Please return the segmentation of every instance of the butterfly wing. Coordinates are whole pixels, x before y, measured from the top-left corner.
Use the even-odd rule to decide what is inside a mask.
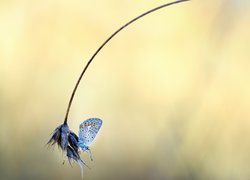
[[[79,142],[83,143],[86,146],[90,145],[92,141],[93,141],[102,125],[102,120],[98,118],[91,118],[82,122],[79,127]]]

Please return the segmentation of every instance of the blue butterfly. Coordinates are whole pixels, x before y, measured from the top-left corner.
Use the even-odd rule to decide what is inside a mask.
[[[88,152],[90,158],[93,162],[93,159],[89,146],[92,142],[96,136],[98,132],[102,125],[102,120],[98,118],[91,118],[82,122],[79,126],[79,131],[78,146],[82,149],[80,150]]]

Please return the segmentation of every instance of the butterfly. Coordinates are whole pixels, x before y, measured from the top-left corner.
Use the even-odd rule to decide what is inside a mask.
[[[90,118],[82,122],[79,126],[79,132],[78,143],[77,145],[82,149],[80,150],[88,152],[90,159],[93,161],[92,153],[91,152],[89,146],[95,138],[102,125],[102,120],[98,118]]]

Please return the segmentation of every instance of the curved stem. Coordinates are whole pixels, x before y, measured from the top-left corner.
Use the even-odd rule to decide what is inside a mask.
[[[106,39],[102,45],[98,48],[89,60],[83,70],[79,77],[71,95],[67,109],[64,122],[66,125],[68,117],[68,116],[73,99],[78,86],[84,74],[91,63],[95,57],[104,46],[118,33],[123,29],[132,23],[146,15],[158,10],[165,7],[175,4],[187,1],[190,1],[188,0],[179,0],[165,4],[162,5],[152,9],[142,14],[131,20],[125,24],[113,33],[110,37]]]

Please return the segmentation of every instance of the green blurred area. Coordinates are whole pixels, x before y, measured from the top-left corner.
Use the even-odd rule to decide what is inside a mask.
[[[103,126],[91,147],[95,162],[90,162],[86,153],[82,155],[92,170],[85,169],[84,179],[178,179],[227,180],[231,179],[244,180],[250,179],[250,59],[250,22],[250,3],[246,0],[215,1],[197,1],[196,0],[163,9],[142,19],[129,27],[110,42],[96,58],[84,77],[75,96],[69,119],[69,127],[78,134],[78,125],[87,118],[96,117],[103,119]],[[80,170],[76,163],[72,168],[66,163],[62,166],[63,154],[56,149],[48,151],[45,145],[55,127],[63,122],[67,104],[74,85],[86,62],[101,43],[113,32],[124,23],[143,12],[167,1],[99,1],[31,1],[27,0],[19,1],[10,1],[0,1],[0,129],[0,179],[80,179]]]

